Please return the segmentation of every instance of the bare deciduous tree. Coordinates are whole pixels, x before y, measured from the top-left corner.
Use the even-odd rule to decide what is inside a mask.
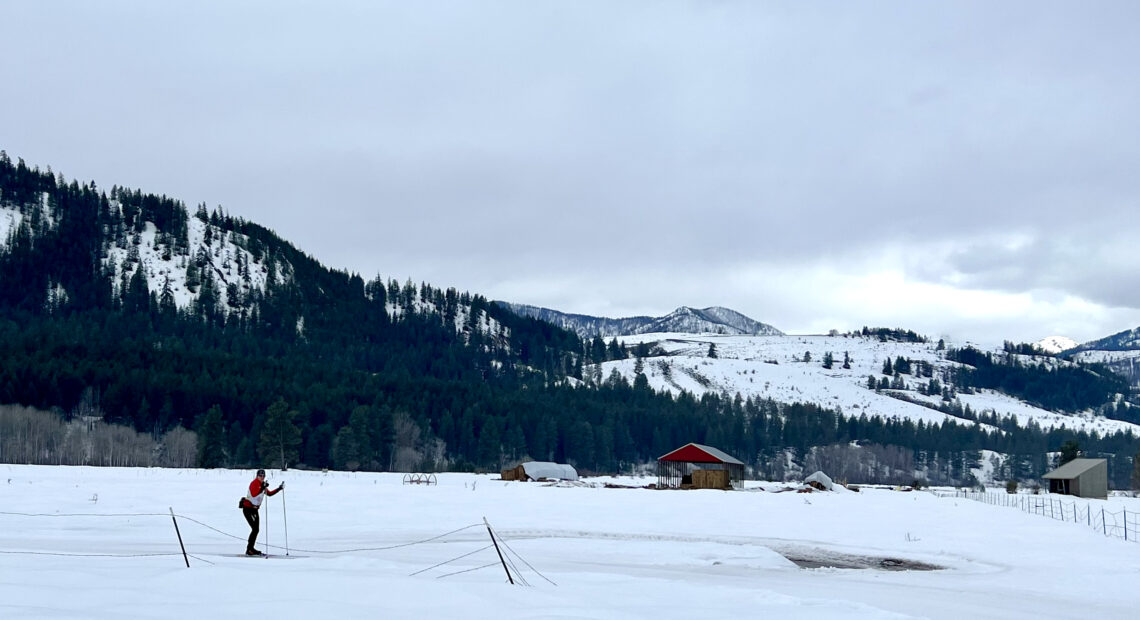
[[[417,423],[405,412],[401,411],[393,415],[394,442],[392,456],[391,471],[400,472],[412,472],[419,468],[423,460],[423,454],[421,450],[421,430]]]
[[[105,424],[94,415],[87,415],[97,412],[97,393],[87,390],[83,399],[86,404],[74,411],[70,422],[66,422],[61,413],[10,405],[0,406],[0,462],[30,464],[120,466],[151,466],[156,464],[175,467],[190,467],[195,464],[197,440],[196,434],[179,427],[167,433],[158,444],[148,434],[139,433],[128,427]]]

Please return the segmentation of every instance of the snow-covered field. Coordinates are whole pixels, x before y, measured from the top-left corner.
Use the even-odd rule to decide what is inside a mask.
[[[630,348],[643,342],[659,348],[664,354],[645,358],[643,371],[653,389],[677,393],[684,390],[699,396],[707,392],[771,399],[780,402],[805,402],[839,410],[850,416],[868,415],[937,423],[950,419],[963,424],[973,423],[891,395],[900,395],[936,406],[942,404],[941,396],[925,396],[915,389],[931,379],[904,375],[907,391],[867,389],[868,375],[881,381],[884,362],[902,357],[915,362],[926,361],[935,368],[934,377],[944,384],[941,374],[957,364],[944,359],[935,343],[880,342],[877,338],[815,335],[737,336],[678,334],[643,334],[619,338]],[[1032,419],[1044,429],[1061,427],[1103,434],[1129,430],[1140,435],[1140,426],[1091,415],[1063,415],[1036,407],[1007,395],[983,389],[973,394],[957,393],[958,402],[978,413],[993,411],[1000,417],[1016,416],[1022,426]],[[635,358],[603,363],[599,373],[603,379],[616,371],[632,382],[636,375]],[[831,369],[822,368],[822,359],[830,352],[835,361]],[[715,345],[717,358],[708,358],[709,345]],[[851,368],[842,368],[846,354]],[[948,343],[959,348],[970,343]]]
[[[402,475],[270,471],[270,483],[286,481],[286,493],[269,499],[264,512],[273,558],[239,557],[248,530],[235,503],[253,474],[249,471],[74,468],[0,465],[0,618],[314,618],[615,619],[638,618],[1135,618],[1140,604],[1140,545],[1104,536],[1087,527],[968,500],[881,489],[800,494],[771,483],[748,483],[746,491],[658,491],[641,488],[604,488],[601,478],[587,481],[592,486],[562,486],[498,481],[491,476],[440,473],[437,486],[404,485]],[[484,516],[506,544],[504,551],[529,585],[510,586],[483,524]],[[883,559],[940,566],[939,570],[883,570]],[[1114,498],[1104,503],[1112,510],[1140,511],[1140,499]],[[821,565],[865,565],[879,568],[799,568],[787,556]],[[179,552],[171,507],[191,558],[187,569]],[[604,480],[634,487],[652,482],[645,478]]]

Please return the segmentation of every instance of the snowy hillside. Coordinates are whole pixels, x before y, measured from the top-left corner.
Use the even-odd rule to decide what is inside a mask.
[[[169,286],[177,307],[185,309],[198,299],[201,291],[197,285],[192,287],[187,283],[190,261],[197,261],[199,269],[209,270],[217,285],[220,308],[237,307],[254,292],[265,293],[269,278],[269,270],[262,260],[243,248],[248,247],[248,239],[237,233],[225,233],[197,218],[190,218],[188,225],[190,256],[174,256],[166,246],[158,242],[158,232],[153,223],[147,222],[144,229],[138,236],[138,244],[128,240],[127,247],[112,246],[103,262],[105,270],[113,274],[113,282],[118,286],[140,268],[146,277],[149,291],[159,293]],[[275,266],[273,283],[287,282],[292,268],[288,264],[278,262]]]
[[[1079,347],[1083,350],[1123,350],[1140,349],[1140,327],[1134,329],[1125,331],[1094,341],[1086,343]]]
[[[740,335],[782,335],[781,331],[771,326],[752,319],[731,309],[720,307],[697,309],[683,306],[662,317],[637,316],[616,319],[575,314],[569,314],[546,308],[497,301],[517,314],[542,320],[577,333],[584,338],[602,337],[607,339],[616,336],[652,333],[674,333]]]
[[[732,336],[677,334],[645,334],[618,338],[630,348],[639,343],[649,344],[653,354],[643,360],[643,371],[651,388],[677,393],[683,390],[699,396],[707,392],[770,399],[780,402],[804,402],[839,410],[847,416],[867,415],[938,423],[948,419],[967,424],[974,423],[931,408],[945,403],[941,395],[928,396],[919,390],[933,378],[945,384],[947,371],[957,364],[946,360],[935,343],[885,342],[870,336]],[[1047,411],[1000,393],[984,390],[972,394],[956,393],[954,399],[977,414],[992,411],[1002,418],[1015,415],[1021,426],[1032,420],[1045,429],[1064,426],[1103,434],[1128,429],[1140,433],[1139,426],[1088,414],[1074,416]],[[868,388],[868,376],[881,381],[884,362],[901,357],[933,366],[932,378],[903,374],[893,380],[903,382],[892,389],[873,390]],[[606,362],[595,370],[595,378],[605,378],[615,371],[631,382],[635,380],[638,361],[632,358]],[[822,362],[829,353],[835,359],[831,369],[824,368]],[[709,357],[710,345],[715,347],[716,358]],[[843,368],[845,357],[851,368]]]
[[[1075,360],[1087,363],[1102,363],[1131,381],[1134,390],[1140,391],[1140,328],[1128,330],[1094,341],[1082,344],[1065,355]]]
[[[178,309],[188,309],[199,303],[205,290],[209,290],[218,311],[227,314],[249,308],[265,295],[271,285],[286,285],[294,280],[295,268],[288,261],[237,231],[228,231],[201,214],[186,218],[185,240],[177,239],[168,231],[161,231],[150,221],[144,222],[141,231],[105,231],[105,253],[101,262],[115,296],[120,296],[137,272],[145,277],[147,290],[161,300],[168,297]],[[43,230],[52,228],[56,219],[48,197],[45,193],[42,202],[31,209],[24,208],[30,215],[11,205],[0,205],[0,248],[4,247],[25,224],[33,237]],[[421,314],[443,313],[443,302],[415,291],[402,297],[408,302],[403,305],[394,294],[387,297],[386,308],[390,317],[397,318],[412,310]],[[483,312],[473,324],[470,319],[470,304],[455,304],[453,326],[457,333],[474,328],[500,341],[507,335],[506,328]],[[49,299],[57,302],[67,299],[68,292],[57,286],[50,291]],[[110,200],[110,208],[122,212],[122,205],[116,200]],[[303,331],[303,320],[298,323],[298,331]],[[403,286],[412,287],[410,281]]]

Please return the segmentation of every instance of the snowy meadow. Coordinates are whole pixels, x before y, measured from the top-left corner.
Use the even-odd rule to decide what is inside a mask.
[[[631,619],[636,618],[1135,618],[1140,604],[1140,544],[1107,536],[1089,527],[961,498],[892,489],[798,493],[794,485],[752,482],[739,491],[658,491],[645,488],[650,478],[598,478],[559,484],[505,482],[489,475],[439,474],[434,485],[405,484],[403,474],[269,471],[269,483],[286,482],[285,493],[267,499],[258,547],[271,553],[267,559],[241,556],[248,529],[236,505],[253,471],[107,468],[0,465],[0,618],[192,618],[255,615],[273,618]],[[1116,497],[1103,502],[1075,499],[1114,511],[1140,512],[1139,499]],[[484,519],[495,532],[508,569],[501,564]],[[174,526],[175,518],[190,561],[186,567]]]

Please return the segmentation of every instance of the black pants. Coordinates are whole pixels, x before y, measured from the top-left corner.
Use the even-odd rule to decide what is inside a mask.
[[[251,533],[248,539],[247,547],[247,551],[254,549],[254,545],[259,533],[259,510],[255,507],[242,507],[243,516],[244,516],[251,529]]]

